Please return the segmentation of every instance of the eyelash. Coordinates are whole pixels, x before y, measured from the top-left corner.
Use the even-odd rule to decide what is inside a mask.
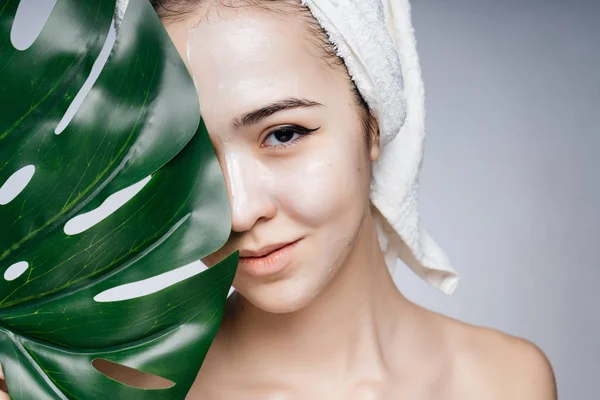
[[[294,145],[305,137],[321,128],[319,127],[311,129],[296,125],[286,125],[273,130],[266,136],[261,145],[261,147],[269,147],[275,149],[282,149]],[[268,139],[278,133],[288,133],[300,135],[298,137],[287,142],[276,145],[267,146],[265,144]]]

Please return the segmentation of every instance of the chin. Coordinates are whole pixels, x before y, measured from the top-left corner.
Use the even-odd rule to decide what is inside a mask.
[[[236,287],[236,290],[248,301],[261,310],[270,313],[275,313],[279,314],[296,312],[309,305],[318,294],[320,290],[314,285],[302,285],[298,279],[290,278],[290,279],[262,284],[263,285],[250,287],[242,284]]]

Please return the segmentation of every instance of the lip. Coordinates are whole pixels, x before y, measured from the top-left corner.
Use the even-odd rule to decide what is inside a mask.
[[[240,250],[240,258],[238,268],[243,270],[251,275],[258,276],[262,276],[274,274],[284,269],[293,259],[293,251],[301,239],[291,242],[275,244],[266,246],[257,250]]]

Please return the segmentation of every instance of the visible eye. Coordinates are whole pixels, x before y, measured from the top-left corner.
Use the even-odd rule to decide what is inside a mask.
[[[295,125],[289,125],[277,128],[268,134],[261,145],[261,147],[273,147],[278,148],[291,145],[297,142],[307,135],[319,129],[320,128],[310,129]]]

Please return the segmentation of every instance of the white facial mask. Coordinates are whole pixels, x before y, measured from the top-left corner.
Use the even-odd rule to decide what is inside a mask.
[[[276,281],[248,277],[239,271],[234,284],[241,293],[263,308],[308,301],[318,293],[345,259],[358,235],[368,206],[369,178],[369,160],[364,141],[363,128],[345,71],[333,71],[309,48],[314,45],[304,38],[303,26],[265,12],[247,12],[220,18],[212,13],[187,32],[186,52],[188,66],[194,78],[199,96],[201,112],[214,144],[226,178],[230,196],[234,235],[224,250],[223,255],[235,247],[252,248],[304,238],[296,251],[294,264]],[[233,122],[244,114],[289,98],[305,100],[321,104],[277,112],[255,124],[235,127]],[[314,132],[304,135],[294,134],[287,146],[279,146],[273,131],[289,125],[297,125]]]

